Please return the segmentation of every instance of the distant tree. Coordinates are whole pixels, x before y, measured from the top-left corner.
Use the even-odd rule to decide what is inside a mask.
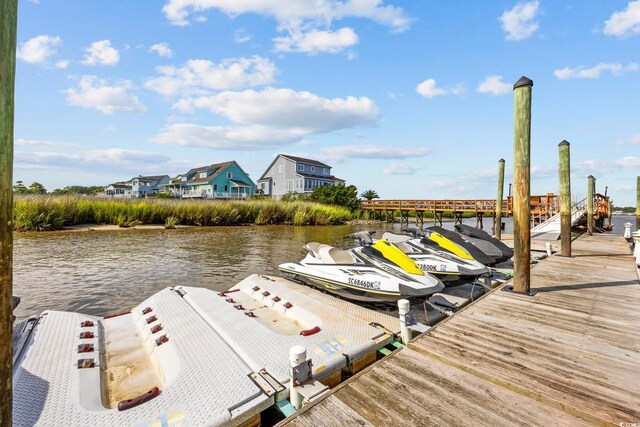
[[[47,192],[46,188],[40,183],[36,182],[34,182],[29,186],[28,193],[33,194],[46,194]]]
[[[56,189],[51,192],[53,194],[58,195],[73,194],[94,195],[99,192],[104,190],[104,187],[100,186],[81,186],[76,185],[72,186],[68,186],[61,189]]]
[[[29,190],[27,188],[23,183],[23,181],[17,181],[15,186],[13,188],[14,193],[19,194],[27,194]]]
[[[309,198],[312,201],[327,204],[343,206],[353,210],[359,208],[358,192],[356,187],[352,185],[346,186],[342,183],[339,184],[332,186],[325,186],[317,187],[312,193]]]
[[[367,190],[361,193],[360,197],[361,197],[364,199],[369,201],[374,199],[378,199],[380,197],[379,196],[375,190],[370,190],[372,189],[368,190]]]

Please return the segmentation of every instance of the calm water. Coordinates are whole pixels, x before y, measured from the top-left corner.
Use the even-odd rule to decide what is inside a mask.
[[[298,261],[304,256],[303,245],[311,240],[345,247],[353,244],[342,238],[355,230],[376,229],[379,237],[385,230],[400,230],[399,224],[370,224],[320,227],[266,226],[222,227],[181,230],[140,230],[85,232],[26,233],[16,235],[14,254],[14,294],[21,297],[22,301],[15,314],[19,316],[38,314],[46,309],[76,311],[97,315],[128,309],[163,288],[176,285],[197,286],[224,291],[252,273],[278,274],[277,265],[285,262]],[[614,233],[623,234],[624,225],[633,217],[614,217]],[[490,228],[492,221],[485,219],[485,229]],[[465,222],[475,226],[475,219]],[[512,227],[507,219],[507,233]]]

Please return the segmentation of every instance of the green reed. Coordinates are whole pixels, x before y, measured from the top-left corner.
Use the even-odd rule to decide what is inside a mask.
[[[48,195],[42,196],[30,195],[15,197],[13,218],[15,231],[38,231],[57,230],[69,226],[83,224],[108,224],[126,227],[143,224],[154,224],[158,225],[175,224],[197,226],[206,226],[252,224],[264,225],[270,224],[319,225],[340,224],[352,218],[352,212],[346,208],[302,201],[250,200],[244,201],[224,200],[128,199],[110,199],[93,197],[53,196]]]

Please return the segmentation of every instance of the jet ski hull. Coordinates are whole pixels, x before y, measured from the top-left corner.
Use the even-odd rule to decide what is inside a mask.
[[[485,265],[492,265],[496,263],[496,259],[490,256],[466,239],[466,237],[454,232],[438,226],[427,227],[427,230],[435,232],[467,251],[472,258]],[[429,236],[424,238],[429,240]]]
[[[455,225],[456,232],[465,236],[483,251],[482,246],[483,245],[489,249],[489,246],[481,242],[486,242],[496,249],[491,249],[495,255],[491,254],[491,256],[495,258],[497,262],[503,262],[513,257],[514,253],[513,250],[506,245],[501,241],[492,236],[483,230],[463,224]]]

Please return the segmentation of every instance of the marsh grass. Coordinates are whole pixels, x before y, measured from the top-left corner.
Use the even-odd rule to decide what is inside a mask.
[[[31,195],[15,197],[13,217],[15,231],[38,231],[57,230],[69,226],[83,224],[109,224],[127,227],[144,224],[166,225],[170,223],[197,226],[206,226],[252,224],[264,225],[270,224],[321,225],[339,224],[352,219],[352,212],[346,208],[302,201],[253,200],[239,201],[186,200],[156,199],[123,199],[119,200],[90,197],[56,196],[40,196]]]

